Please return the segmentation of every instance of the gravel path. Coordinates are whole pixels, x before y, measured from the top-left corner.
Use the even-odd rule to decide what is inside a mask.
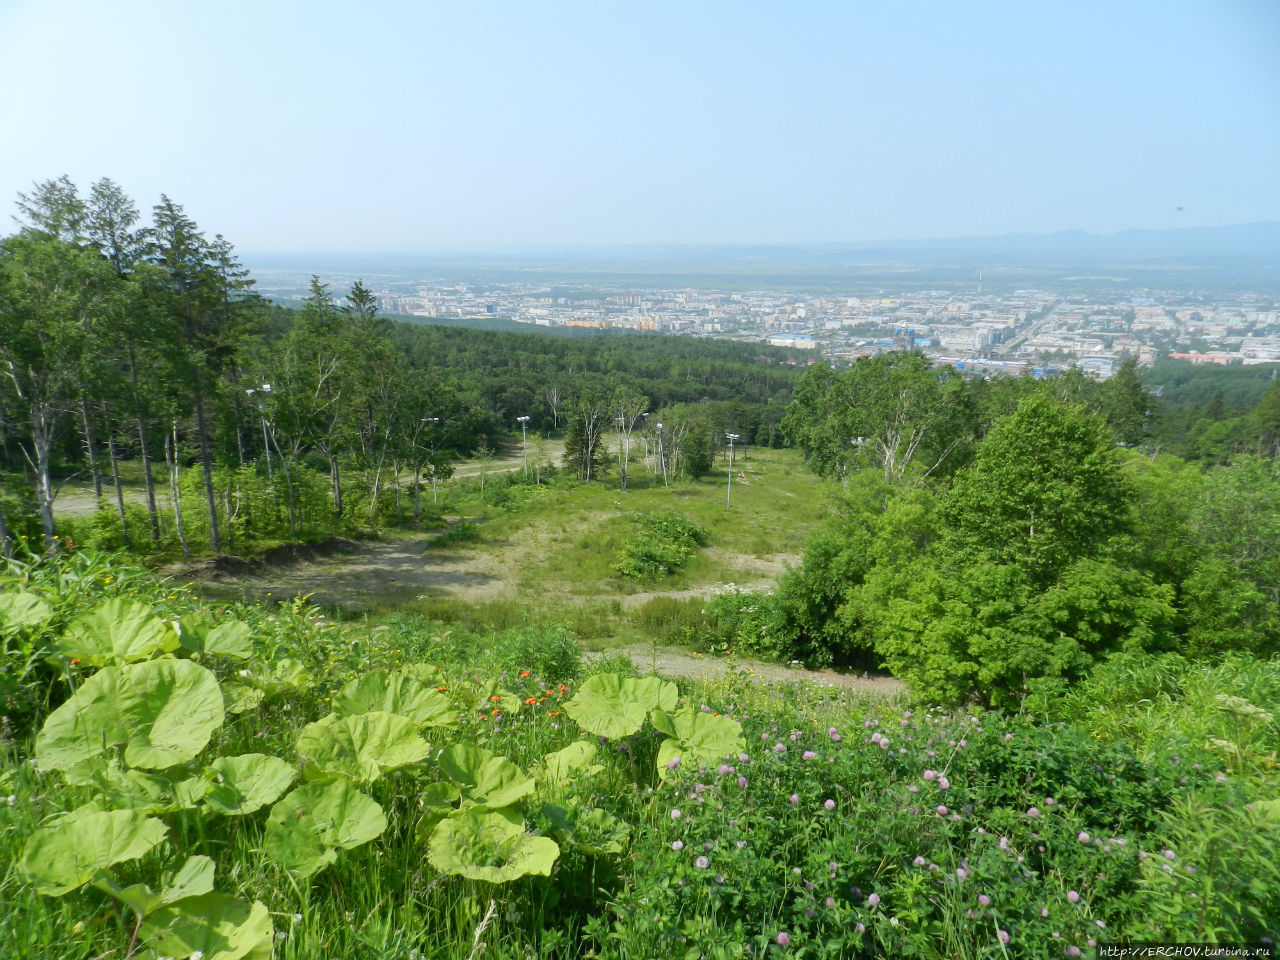
[[[627,655],[639,670],[652,671],[666,676],[711,679],[745,671],[762,682],[810,682],[821,687],[837,688],[896,697],[907,692],[906,685],[891,677],[841,673],[831,670],[810,670],[800,667],[749,660],[729,660],[682,651],[671,647],[655,647],[644,644],[634,644],[612,651]]]

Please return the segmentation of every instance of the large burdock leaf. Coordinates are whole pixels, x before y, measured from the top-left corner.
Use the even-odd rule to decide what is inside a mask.
[[[180,624],[180,645],[184,649],[192,652],[236,658],[247,658],[253,655],[251,627],[243,621],[233,620],[214,626],[200,616],[182,617]]]
[[[149,957],[185,960],[198,954],[204,960],[269,960],[272,954],[273,926],[267,907],[259,902],[250,903],[222,893],[211,892],[179,900],[152,913],[142,924],[140,933],[149,950]]]
[[[559,750],[544,755],[544,765],[538,774],[545,787],[560,785],[585,776],[591,776],[603,769],[603,764],[593,762],[598,754],[597,743],[578,740]]]
[[[418,735],[413,721],[386,712],[375,711],[353,716],[330,715],[305,727],[298,737],[296,748],[311,775],[341,776],[359,783],[372,783],[386,771],[420,761],[430,753],[430,745]]]
[[[95,609],[73,619],[57,642],[60,650],[66,657],[96,666],[143,661],[177,649],[180,639],[172,623],[157,618],[145,604],[125,598],[112,598]]]
[[[273,662],[269,671],[255,670],[244,670],[239,674],[241,682],[260,690],[268,697],[283,694],[292,693],[310,688],[313,682],[303,665],[298,661],[287,657]]]
[[[35,742],[36,765],[45,770],[67,770],[114,747],[124,746],[124,762],[133,767],[160,770],[194,758],[204,748],[224,717],[223,700],[214,674],[192,661],[165,659],[102,669],[87,680],[74,695],[48,717]]]
[[[308,785],[296,789],[274,805],[268,818],[264,840],[264,852],[296,876],[304,878],[316,873],[336,860],[337,850],[353,848],[376,838],[386,829],[387,821],[379,804],[343,779],[325,783]]]
[[[618,854],[624,851],[630,840],[630,825],[600,808],[579,809],[576,805],[569,809],[552,805],[543,808],[543,813],[552,823],[554,836],[563,844],[569,844],[589,854],[598,855]]]
[[[98,761],[102,766],[87,778],[87,784],[94,788],[95,796],[103,800],[106,807],[112,809],[130,809],[153,815],[194,808],[207,789],[209,783],[201,776],[186,777],[179,771],[174,771],[174,775],[148,773],[140,770],[123,769],[116,763],[100,757]]]
[[[588,733],[613,739],[630,735],[639,730],[649,712],[656,709],[674,710],[678,701],[678,690],[675,685],[655,677],[638,678],[621,678],[614,674],[593,675],[583,683],[573,698],[565,703],[565,711]]]
[[[430,838],[428,860],[441,873],[494,883],[505,883],[527,875],[548,876],[559,854],[559,846],[551,838],[524,834],[523,818],[512,811],[499,811],[468,808],[445,819],[436,826]]]
[[[190,897],[199,896],[213,891],[214,873],[214,863],[208,856],[196,855],[188,859],[161,893],[155,893],[149,885],[140,883],[119,889],[114,882],[104,877],[98,886],[129,907],[140,917],[145,917],[162,906]]]
[[[41,626],[52,618],[53,612],[49,604],[37,595],[23,590],[12,590],[0,595],[0,629],[6,632],[12,632],[21,629]]]
[[[690,761],[695,765],[716,763],[731,755],[735,755],[746,749],[739,722],[717,715],[686,708],[671,714],[661,712],[655,713],[655,726],[672,737],[662,743],[656,760],[660,776],[667,777],[672,769],[671,760],[678,758],[681,762]]]
[[[243,815],[251,813],[279,798],[294,780],[295,771],[292,765],[279,758],[261,754],[247,754],[238,756],[217,758],[207,769],[213,780],[204,799],[205,805],[226,815]]]
[[[222,690],[224,698],[226,712],[232,714],[244,713],[255,708],[261,704],[267,695],[261,689],[232,681],[222,682]]]
[[[60,896],[90,882],[98,872],[116,863],[139,858],[163,841],[168,829],[161,821],[130,810],[98,811],[87,809],[61,818],[55,823],[39,828],[27,841],[17,869],[42,894]]]
[[[464,804],[496,808],[507,806],[532,792],[536,784],[518,766],[506,758],[466,743],[451,745],[442,751],[438,759],[439,768],[451,779],[462,787]]]
[[[458,710],[447,695],[437,690],[436,686],[402,672],[375,671],[361,676],[345,685],[334,698],[332,708],[334,713],[345,716],[375,711],[380,711],[408,718],[420,727],[449,725],[457,720]]]

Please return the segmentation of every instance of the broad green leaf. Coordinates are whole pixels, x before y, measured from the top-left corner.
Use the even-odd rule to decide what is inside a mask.
[[[465,803],[493,808],[504,807],[531,793],[535,782],[508,759],[467,743],[453,744],[441,752],[437,762],[443,772],[462,787]]]
[[[420,727],[449,725],[457,720],[458,711],[452,700],[433,685],[401,672],[376,671],[361,676],[346,684],[333,699],[333,712],[342,716],[378,711],[394,714],[408,718]]]
[[[178,649],[179,637],[172,623],[157,618],[145,604],[125,598],[113,598],[94,609],[73,619],[57,642],[59,648],[66,657],[96,666],[144,661]]]
[[[655,729],[669,737],[676,737],[676,730],[669,714],[664,710],[659,708],[651,712],[650,719]]]
[[[27,840],[18,868],[23,877],[44,895],[59,896],[76,889],[91,881],[98,872],[114,864],[140,858],[164,840],[167,829],[160,820],[149,818],[140,812],[127,810],[89,811],[62,818],[55,823],[40,828]]]
[[[630,825],[600,808],[589,808],[584,811],[576,808],[570,809],[554,805],[546,805],[542,809],[544,815],[552,824],[554,837],[563,845],[572,845],[589,854],[598,855],[622,853],[630,841]]]
[[[156,911],[143,922],[140,932],[152,958],[170,957],[174,960],[186,960],[197,953],[206,960],[270,960],[274,930],[267,907],[259,902],[250,903],[222,893],[209,892],[179,900]]]
[[[193,661],[166,659],[103,669],[88,679],[74,695],[48,717],[35,742],[36,765],[45,770],[67,770],[114,747],[124,746],[124,760],[129,766],[159,770],[192,759],[206,746],[214,730],[224,721],[223,699],[214,675]]]
[[[672,763],[676,762],[677,768],[685,764],[685,755],[689,752],[681,742],[673,738],[665,739],[660,745],[656,759],[657,768],[660,778],[665,779],[672,775],[673,771]]]
[[[237,658],[247,658],[253,656],[252,635],[249,625],[237,619],[215,626],[200,616],[183,617],[180,623],[180,643],[182,648],[192,652]]]
[[[670,761],[677,756],[684,762],[691,762],[695,765],[717,763],[726,757],[744,751],[745,745],[740,724],[732,719],[688,708],[666,715],[674,737],[662,742],[657,759],[658,773],[664,777],[670,774]]]
[[[266,854],[298,877],[308,877],[336,861],[337,850],[353,848],[376,838],[385,830],[387,822],[381,806],[344,779],[308,785],[296,789],[275,804],[268,817],[263,847]]]
[[[232,757],[219,757],[207,768],[213,780],[204,799],[207,806],[226,815],[245,815],[277,800],[295,779],[295,771],[292,765],[279,758],[261,754],[248,754]]]
[[[305,727],[299,736],[295,747],[311,773],[344,777],[359,783],[372,783],[387,771],[423,760],[431,750],[429,744],[417,735],[415,724],[406,718],[378,711],[351,716],[330,715]]]
[[[590,854],[601,855],[622,853],[626,848],[630,839],[630,825],[600,808],[591,808],[579,816],[574,826],[571,836],[571,844]]]
[[[603,764],[593,763],[598,751],[597,744],[583,740],[579,740],[558,751],[546,754],[544,758],[543,777],[550,782],[563,782],[595,774],[603,769]]]
[[[222,692],[224,697],[226,713],[239,714],[255,708],[265,699],[266,693],[261,689],[232,681],[222,683]]]
[[[269,671],[253,670],[241,671],[239,679],[244,683],[259,689],[267,696],[274,696],[284,693],[291,693],[308,689],[313,683],[303,664],[290,658],[284,658],[273,663]]]
[[[416,829],[419,836],[424,842],[428,840],[436,824],[455,811],[454,804],[461,798],[461,792],[455,784],[443,780],[426,786],[419,796],[419,805],[423,812],[417,823]]]
[[[111,882],[101,884],[102,888],[132,909],[139,917],[145,917],[160,907],[188,897],[199,896],[213,891],[214,873],[214,862],[206,856],[198,855],[188,858],[163,891],[157,895],[147,884],[138,883],[118,890]]]
[[[484,683],[474,681],[470,683],[455,681],[449,691],[455,702],[468,712],[489,712],[496,709],[502,711],[517,711],[523,703],[523,699],[509,691],[499,688],[499,679],[492,679]]]
[[[108,762],[93,774],[89,782],[110,808],[135,810],[152,815],[193,808],[206,791],[208,784],[201,776],[182,777],[179,770],[173,775],[148,773],[140,770],[122,769],[118,763]]]
[[[522,819],[512,811],[498,811],[469,808],[446,818],[437,825],[430,838],[428,860],[434,868],[447,875],[461,875],[471,879],[497,883],[505,883],[527,875],[549,876],[559,853],[559,846],[551,838],[525,835]]]
[[[0,594],[0,629],[7,633],[22,629],[42,626],[52,618],[53,610],[47,602],[35,594],[19,589]]]
[[[631,735],[639,730],[649,712],[656,709],[673,710],[678,702],[678,690],[675,685],[655,677],[639,678],[621,678],[614,674],[593,675],[579,687],[574,697],[565,703],[565,711],[588,733],[613,739]]]

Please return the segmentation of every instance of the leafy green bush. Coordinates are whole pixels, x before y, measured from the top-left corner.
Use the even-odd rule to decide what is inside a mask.
[[[794,633],[780,610],[775,595],[758,591],[742,591],[732,585],[705,603],[704,624],[700,640],[703,647],[714,652],[729,650],[740,655],[782,662],[793,660],[797,652]]]
[[[63,959],[128,952],[215,957],[286,956],[467,956],[481,940],[492,959],[626,957],[940,956],[965,960],[1010,956],[1054,960],[1119,940],[1254,941],[1280,933],[1280,835],[1273,759],[1280,680],[1276,663],[1244,657],[1198,666],[1174,657],[1114,657],[1088,679],[1025,699],[1023,715],[908,708],[814,685],[768,685],[744,671],[701,683],[637,677],[625,656],[592,661],[583,681],[550,679],[573,670],[577,655],[565,629],[539,625],[473,632],[406,611],[381,624],[336,624],[301,603],[207,609],[187,593],[83,556],[13,568],[0,596],[10,626],[15,595],[39,595],[45,653],[75,661],[76,692],[48,717],[39,735],[12,737],[0,757],[0,860],[14,865],[5,901],[9,954]],[[738,626],[752,622],[752,595],[736,594]],[[1211,742],[1230,734],[1249,763]]]
[[[694,524],[672,511],[664,511],[653,514],[638,514],[632,517],[636,530],[625,542],[612,569],[622,576],[637,580],[668,576],[683,566],[705,540],[705,533]]]
[[[581,672],[581,658],[578,643],[563,627],[553,625],[525,626],[508,632],[494,638],[498,663],[510,671],[528,670],[548,683],[565,683],[577,679]]]
[[[430,541],[428,548],[449,548],[477,542],[481,539],[481,533],[479,525],[466,521],[462,521],[444,530]]]

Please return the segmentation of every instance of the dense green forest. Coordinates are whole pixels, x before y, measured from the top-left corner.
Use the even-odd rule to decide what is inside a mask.
[[[1106,659],[1171,653],[1210,660],[1232,653],[1270,657],[1280,650],[1280,482],[1275,469],[1280,385],[1272,382],[1250,410],[1233,419],[1236,441],[1213,457],[1196,463],[1159,451],[1151,439],[1152,401],[1131,362],[1102,384],[1074,374],[1052,378],[966,382],[949,371],[935,371],[920,354],[891,354],[857,362],[844,372],[817,365],[803,374],[783,425],[784,436],[804,449],[814,470],[841,480],[837,521],[809,543],[801,566],[785,575],[775,593],[726,595],[713,602],[709,631],[772,658],[886,667],[926,700],[954,703],[975,699],[1007,707],[1026,697],[1058,694]]]
[[[0,538],[8,552],[15,536],[42,537],[46,550],[57,550],[59,534],[53,507],[61,482],[70,476],[88,477],[104,511],[87,535],[94,544],[148,552],[245,551],[271,542],[321,537],[405,518],[408,490],[418,516],[421,486],[449,477],[458,456],[489,453],[519,432],[518,417],[536,434],[565,430],[570,440],[566,467],[588,480],[610,470],[607,439],[655,445],[662,422],[671,473],[704,473],[727,431],[771,444],[797,372],[746,345],[648,335],[568,338],[534,333],[498,333],[394,322],[377,314],[375,296],[359,281],[340,299],[316,278],[301,310],[290,311],[259,299],[229,240],[208,237],[180,206],[164,196],[146,226],[132,200],[108,179],[97,182],[85,197],[68,179],[46,181],[18,199],[20,231],[0,242]],[[121,472],[137,475],[146,493],[137,507],[122,492]]]

